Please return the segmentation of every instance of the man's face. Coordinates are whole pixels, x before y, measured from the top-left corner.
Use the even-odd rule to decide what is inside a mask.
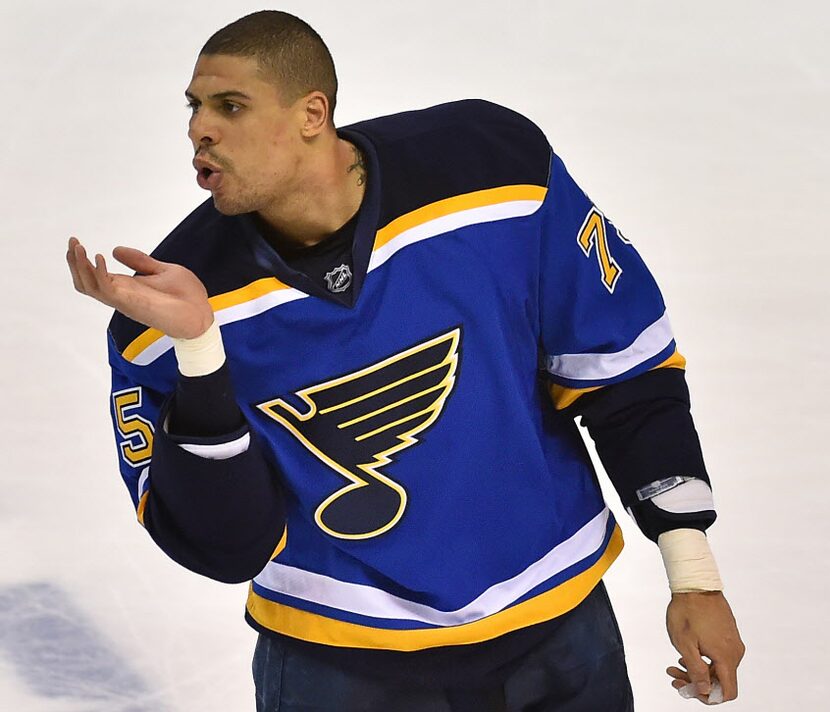
[[[303,117],[296,104],[288,107],[281,105],[277,86],[264,80],[259,74],[256,59],[222,55],[203,55],[198,58],[186,95],[192,111],[188,134],[194,149],[198,183],[203,188],[211,191],[216,209],[229,215],[260,211],[280,206],[298,186],[303,143],[300,131]]]

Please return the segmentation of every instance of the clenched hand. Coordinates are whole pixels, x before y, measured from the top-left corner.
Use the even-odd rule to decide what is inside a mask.
[[[672,684],[677,690],[693,682],[697,688],[697,699],[706,704],[715,678],[721,683],[724,701],[734,700],[738,695],[737,668],[745,652],[745,647],[741,639],[730,606],[721,592],[673,593],[667,612],[667,628],[671,642],[681,655],[680,663],[686,670],[671,666],[666,672],[673,678]],[[711,663],[704,661],[704,655]]]

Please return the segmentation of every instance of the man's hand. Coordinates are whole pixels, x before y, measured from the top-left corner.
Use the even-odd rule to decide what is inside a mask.
[[[194,338],[204,333],[212,324],[214,317],[204,285],[191,271],[179,265],[159,261],[136,249],[125,247],[115,247],[113,257],[122,264],[138,273],[132,276],[108,272],[103,255],[96,255],[94,266],[88,258],[85,249],[75,237],[69,239],[66,257],[76,290],[95,299],[140,323],[156,329],[173,338]]]
[[[667,672],[673,679],[672,684],[677,690],[691,682],[697,686],[697,698],[706,704],[715,679],[721,683],[724,701],[734,700],[738,695],[737,668],[744,655],[745,647],[739,635],[731,608],[721,592],[709,592],[673,594],[667,610],[667,628],[671,642],[682,656],[680,662],[686,669],[682,670],[676,667],[667,668]],[[710,659],[711,663],[702,660],[703,655]]]

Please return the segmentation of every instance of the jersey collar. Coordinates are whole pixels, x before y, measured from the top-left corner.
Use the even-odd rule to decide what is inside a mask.
[[[357,145],[362,152],[367,163],[367,184],[355,224],[352,251],[353,284],[348,296],[334,294],[322,288],[303,274],[289,267],[261,233],[252,214],[241,215],[236,218],[238,231],[250,247],[257,265],[267,273],[272,274],[282,282],[307,294],[331,301],[350,308],[357,303],[366,276],[378,226],[381,189],[381,178],[376,150],[363,134],[347,129],[339,129],[337,135]]]

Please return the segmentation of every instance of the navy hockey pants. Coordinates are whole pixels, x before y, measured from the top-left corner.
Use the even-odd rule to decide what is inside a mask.
[[[528,653],[502,684],[482,690],[426,689],[345,672],[327,663],[287,647],[271,636],[259,635],[253,663],[257,712],[634,712],[633,699],[625,662],[622,639],[604,587],[601,583],[578,607],[565,616],[553,635]]]

